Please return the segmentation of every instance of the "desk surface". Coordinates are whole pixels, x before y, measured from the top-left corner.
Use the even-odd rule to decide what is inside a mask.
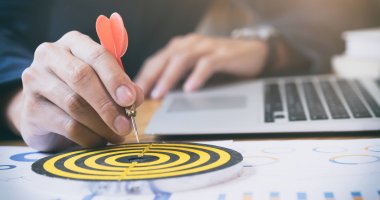
[[[196,136],[173,136],[167,137],[147,135],[143,134],[145,129],[154,113],[158,109],[160,105],[160,101],[152,100],[146,100],[137,110],[138,114],[136,119],[140,134],[140,142],[165,141],[177,141],[181,140],[192,141],[219,140],[223,139],[246,140],[290,140],[297,139],[312,140],[318,139],[322,140],[327,139],[348,139],[371,138],[379,138],[380,134],[372,132],[368,133],[360,134],[334,134],[333,136],[325,134],[319,135],[314,134],[309,136],[302,135],[264,135],[249,135],[245,134],[231,135],[218,135]],[[0,141],[0,146],[25,146],[24,142],[20,140],[13,141]],[[133,133],[127,136],[127,141],[135,141]]]

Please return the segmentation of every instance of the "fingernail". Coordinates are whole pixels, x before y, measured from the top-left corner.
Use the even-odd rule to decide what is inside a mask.
[[[118,134],[120,135],[124,135],[128,134],[130,128],[128,119],[124,116],[120,115],[121,116],[117,116],[114,122],[114,126],[117,131]]]
[[[116,89],[116,96],[119,102],[125,106],[129,106],[133,103],[134,97],[134,96],[130,88],[129,89],[126,85],[122,85]]]
[[[184,89],[185,92],[190,92],[194,90],[194,84],[192,80],[188,80],[185,84],[183,89]]]
[[[185,83],[184,88],[185,92],[191,92],[197,90],[199,82],[198,84],[197,81],[194,79],[190,79]]]
[[[159,99],[161,95],[162,91],[163,90],[159,87],[155,87],[151,94],[151,98],[155,99]]]

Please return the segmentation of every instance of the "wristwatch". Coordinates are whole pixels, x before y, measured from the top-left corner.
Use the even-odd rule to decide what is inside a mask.
[[[272,37],[276,36],[277,34],[277,32],[274,27],[267,25],[259,25],[261,26],[248,27],[236,29],[231,32],[231,37],[237,39],[255,39],[260,40],[267,41]]]
[[[231,37],[235,39],[259,40],[267,43],[268,47],[268,53],[265,66],[264,69],[263,74],[267,74],[273,67],[276,62],[277,54],[277,42],[278,34],[275,28],[271,26],[267,25],[259,25],[259,26],[240,28],[241,29],[236,29],[231,32]]]

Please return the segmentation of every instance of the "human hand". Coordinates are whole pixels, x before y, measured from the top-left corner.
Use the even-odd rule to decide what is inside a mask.
[[[116,59],[99,44],[93,41],[87,36],[76,31],[72,31],[66,34],[55,43],[43,43],[36,49],[33,62],[23,73],[22,77],[23,87],[22,96],[13,99],[19,103],[14,102],[9,105],[22,105],[20,113],[10,113],[9,117],[20,132],[26,143],[32,147],[44,151],[62,149],[73,143],[86,147],[92,147],[103,145],[108,141],[112,143],[120,143],[124,141],[124,137],[131,129],[131,122],[127,117],[123,108],[134,104],[138,107],[143,101],[143,93],[139,87],[135,85],[120,67]]]
[[[268,48],[265,42],[257,40],[241,40],[226,38],[216,38],[203,36],[195,34],[173,38],[168,45],[149,58],[144,64],[135,82],[143,89],[145,95],[149,95],[155,99],[163,98],[178,82],[178,81],[190,71],[191,72],[182,88],[186,91],[191,91],[199,89],[207,80],[213,74],[219,72],[231,74],[243,77],[251,77],[259,74],[262,70],[264,66],[268,52]]]

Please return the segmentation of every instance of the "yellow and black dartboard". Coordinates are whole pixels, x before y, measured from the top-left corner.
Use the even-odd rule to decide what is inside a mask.
[[[242,161],[242,155],[234,150],[229,149],[212,145],[189,143],[141,143],[137,144],[114,145],[96,149],[86,149],[67,152],[47,157],[37,161],[32,166],[32,170],[39,174],[55,177],[70,179],[92,181],[112,181],[135,180],[144,180],[170,178],[193,175],[217,171],[223,169],[236,165]]]

